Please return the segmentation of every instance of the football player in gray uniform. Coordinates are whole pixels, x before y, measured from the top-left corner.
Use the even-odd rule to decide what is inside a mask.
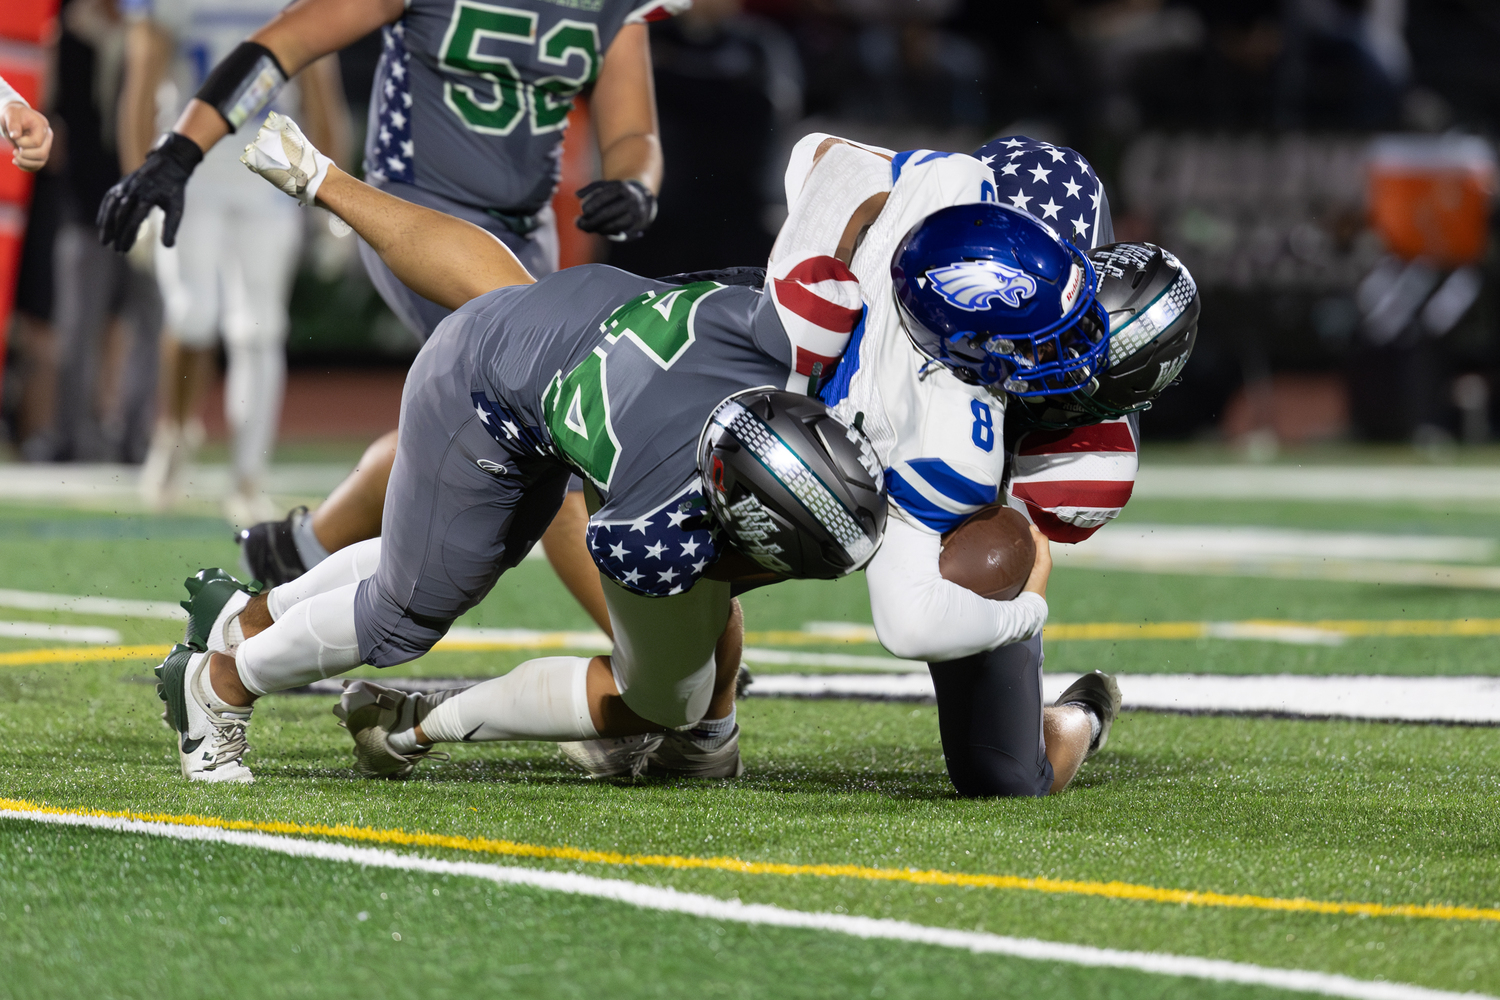
[[[421,656],[528,551],[559,508],[570,471],[586,476],[596,503],[585,542],[601,573],[616,646],[609,657],[545,657],[447,698],[409,696],[365,683],[349,688],[339,709],[356,740],[360,770],[370,776],[407,774],[436,742],[511,739],[574,741],[660,735],[683,765],[739,764],[733,702],[717,715],[711,702],[720,666],[737,664],[730,581],[768,576],[835,577],[865,566],[883,538],[886,505],[881,469],[864,435],[803,394],[825,361],[841,353],[863,313],[857,281],[831,252],[852,236],[840,225],[805,251],[781,260],[770,292],[705,280],[673,285],[593,264],[533,280],[506,245],[475,225],[383,194],[337,170],[285,117],[273,114],[245,156],[248,165],[305,204],[320,203],[352,225],[406,285],[452,310],[414,362],[403,399],[399,443],[379,537],[342,549],[298,579],[256,595],[219,571],[203,571],[190,585],[188,636],[157,670],[186,778],[246,782],[246,728],[254,699],[367,664],[389,667]]]
[[[291,75],[381,27],[383,50],[372,93],[364,166],[368,181],[395,196],[471,222],[503,241],[533,275],[557,269],[556,223],[548,204],[560,177],[561,142],[575,96],[589,92],[604,179],[584,188],[579,228],[615,239],[637,238],[652,221],[662,173],[646,23],[686,9],[691,0],[612,0],[562,4],[533,0],[512,0],[504,6],[446,0],[298,0],[216,65],[171,131],[162,136],[142,167],[118,183],[100,207],[102,241],[126,251],[153,205],[164,210],[163,243],[174,244],[188,180],[208,149],[245,122],[255,120]],[[372,444],[352,475],[313,515],[295,511],[283,522],[256,526],[242,535],[248,553],[276,582],[296,575],[336,549],[379,534],[381,504],[395,451],[395,432]],[[402,285],[365,243],[360,254],[378,290],[403,322],[425,341],[448,310]],[[601,618],[602,602],[591,592],[591,612]],[[574,500],[573,519],[581,514],[581,500]]]

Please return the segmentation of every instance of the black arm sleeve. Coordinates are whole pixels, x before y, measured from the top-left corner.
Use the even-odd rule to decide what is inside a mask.
[[[1040,633],[1028,640],[956,660],[928,665],[936,690],[941,738],[949,775],[960,797],[1041,796],[1049,793],[1055,775],[1046,757],[1042,729],[1042,639]]]

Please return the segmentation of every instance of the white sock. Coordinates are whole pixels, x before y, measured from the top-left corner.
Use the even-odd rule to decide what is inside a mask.
[[[282,615],[299,603],[311,597],[332,591],[352,583],[357,583],[373,574],[379,563],[381,540],[377,537],[348,546],[337,551],[296,579],[273,589],[267,593],[267,609],[273,621],[279,621]]]
[[[1089,747],[1090,751],[1096,749],[1102,730],[1102,721],[1094,710],[1087,704],[1080,702],[1071,702],[1072,706],[1083,712],[1088,720],[1091,728],[1091,735]]]
[[[557,656],[528,660],[504,676],[473,686],[435,707],[421,723],[425,735],[430,741],[445,742],[512,740],[573,741],[597,739],[599,735],[592,722],[587,697],[588,657]]]
[[[305,570],[310,570],[328,558],[330,553],[317,538],[312,523],[312,514],[305,510],[299,510],[291,517],[291,530],[294,546]]]
[[[250,599],[250,595],[243,591],[237,591],[229,598],[221,609],[215,624],[220,630],[224,651],[232,654],[238,645],[244,641],[244,635],[238,618]],[[210,635],[210,648],[215,648]]]
[[[385,741],[391,750],[404,755],[408,755],[413,753],[423,745],[417,742],[415,734],[416,726],[389,733]]]
[[[308,598],[290,608],[269,628],[246,640],[237,651],[236,662],[241,683],[256,696],[297,687],[352,669],[361,662],[354,618],[354,599],[359,584],[350,583],[335,590]]]
[[[686,732],[705,750],[713,750],[723,745],[733,733],[736,719],[736,708],[732,707],[730,713],[724,718],[714,720],[704,718]]]
[[[210,662],[213,653],[200,654],[205,658],[196,678],[198,692],[204,705],[213,713],[221,715],[231,715],[239,717],[248,717],[253,707],[231,705],[219,696],[212,683]]]
[[[240,620],[240,612],[236,611],[233,616],[226,623],[223,630],[226,651],[232,655],[243,642],[245,638]]]

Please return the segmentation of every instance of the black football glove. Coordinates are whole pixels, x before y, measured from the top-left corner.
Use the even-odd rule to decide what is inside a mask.
[[[641,238],[656,216],[658,199],[645,185],[635,180],[601,180],[589,184],[576,192],[582,203],[582,215],[576,223],[580,230],[601,234],[616,242],[632,241]]]
[[[96,218],[102,244],[124,253],[133,246],[141,225],[153,207],[161,207],[165,215],[162,239],[164,246],[173,247],[183,212],[185,187],[193,171],[203,158],[203,153],[196,143],[182,135],[170,132],[163,135],[151,150],[142,166],[115,184],[105,195]]]

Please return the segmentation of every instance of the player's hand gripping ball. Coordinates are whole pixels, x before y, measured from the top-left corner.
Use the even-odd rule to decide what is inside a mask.
[[[988,599],[1002,601],[1014,599],[1026,585],[1036,559],[1036,547],[1027,518],[1004,504],[991,506],[979,511],[943,537],[939,568],[944,578]]]

